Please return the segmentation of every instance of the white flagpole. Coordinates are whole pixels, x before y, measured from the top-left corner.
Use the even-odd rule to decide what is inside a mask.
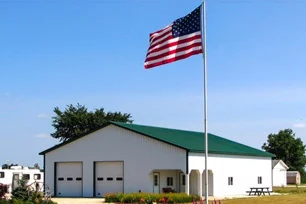
[[[207,117],[207,60],[206,41],[206,4],[205,0],[203,0],[202,7],[202,21],[201,25],[202,35],[202,47],[203,51],[204,71],[204,123],[205,143],[205,204],[209,204],[208,199],[208,168],[207,164],[208,156],[208,144]]]

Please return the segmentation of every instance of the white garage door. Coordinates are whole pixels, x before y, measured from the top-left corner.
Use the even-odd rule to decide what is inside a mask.
[[[95,187],[96,197],[100,197],[107,193],[111,192],[115,193],[116,192],[123,192],[123,162],[96,162],[95,167]]]
[[[65,197],[82,197],[82,163],[80,162],[59,162],[61,163],[56,163],[56,196]]]

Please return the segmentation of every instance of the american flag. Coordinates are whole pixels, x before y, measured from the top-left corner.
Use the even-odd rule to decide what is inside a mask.
[[[202,53],[201,26],[201,6],[200,6],[187,15],[174,21],[173,23],[160,30],[150,34],[150,44],[148,49],[144,66],[147,69],[157,66],[173,62],[179,60],[184,59],[193,55]]]

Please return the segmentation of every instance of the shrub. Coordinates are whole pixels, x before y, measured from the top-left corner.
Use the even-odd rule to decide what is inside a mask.
[[[27,181],[26,179],[22,179],[18,181],[18,186],[12,192],[12,198],[9,203],[12,204],[55,204],[57,203],[50,200],[44,200],[43,197],[43,193],[41,192],[30,189],[27,185]]]
[[[184,193],[173,193],[163,194],[143,193],[134,193],[124,194],[120,193],[116,194],[114,193],[104,194],[105,200],[105,202],[110,203],[139,203],[152,204],[153,202],[160,203],[192,203],[193,201],[194,200],[199,201],[201,197],[193,195],[188,195]]]
[[[12,199],[12,202],[11,202],[12,204],[30,204],[28,201],[24,201],[23,199]],[[31,203],[32,204],[32,203]]]
[[[12,199],[17,200],[14,202],[18,202],[18,200],[28,200],[28,195],[29,197],[28,192],[27,186],[26,183],[27,185],[27,180],[25,179],[20,179],[22,180],[18,180],[18,185],[12,192]]]
[[[5,194],[8,193],[9,186],[4,184],[1,184],[0,182],[0,199],[4,198]]]
[[[124,196],[123,197],[121,200],[122,203],[131,203],[140,202],[140,198],[138,202],[137,200],[138,199],[131,194],[128,194]]]
[[[103,197],[105,198],[105,202],[113,203],[117,203],[122,201],[121,200],[123,196],[120,195],[122,194],[109,193],[107,195],[106,193]]]
[[[144,199],[142,198],[144,201],[144,203],[149,204],[153,204],[153,203],[156,199],[154,196],[150,195],[146,196]]]
[[[0,204],[9,204],[9,200],[1,199],[0,200]]]
[[[200,199],[200,197],[195,195],[190,195],[188,196],[187,194],[183,193],[176,193],[174,194],[170,194],[168,197],[167,203],[189,203],[193,202],[193,200],[199,201]]]
[[[28,200],[24,201],[23,199],[14,199],[10,200],[6,200],[6,202],[1,203],[1,202],[0,200],[0,204],[57,204],[56,202],[49,200],[43,200],[39,199],[35,200]]]

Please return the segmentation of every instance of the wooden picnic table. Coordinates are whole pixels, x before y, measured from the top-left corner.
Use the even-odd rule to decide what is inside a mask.
[[[250,196],[253,192],[255,194],[253,195],[257,195],[259,196],[263,194],[264,196],[266,192],[267,193],[270,195],[269,187],[250,187],[250,191],[247,191],[247,194],[248,192]]]

